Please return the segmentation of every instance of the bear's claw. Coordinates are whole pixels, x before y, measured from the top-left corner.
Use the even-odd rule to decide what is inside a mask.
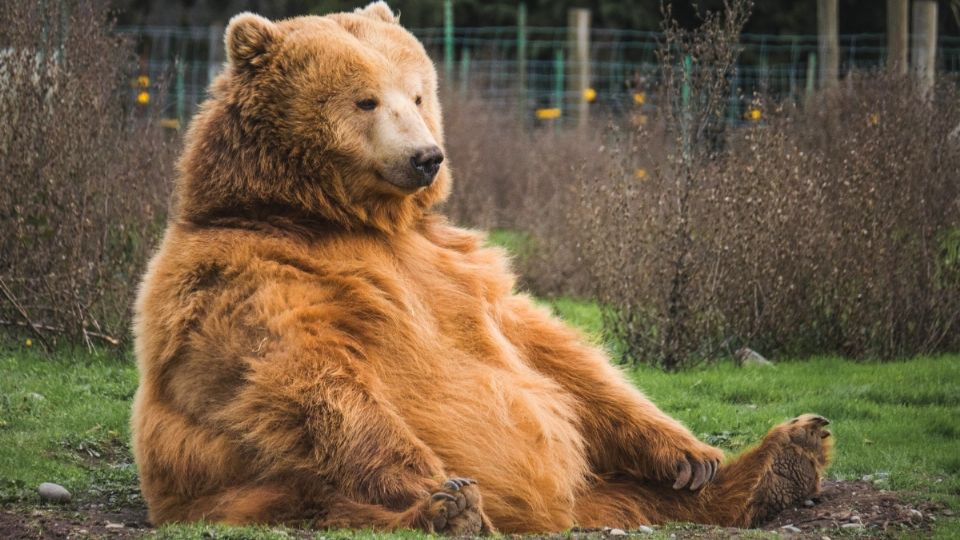
[[[434,492],[430,497],[429,523],[432,527],[432,532],[454,535],[472,535],[492,532],[493,528],[489,520],[482,510],[480,493],[476,480],[465,478],[453,477],[444,481],[441,486],[442,491]]]
[[[677,490],[687,487],[692,491],[696,491],[714,479],[719,468],[720,464],[719,460],[695,461],[690,458],[686,458],[678,464],[678,473],[675,481],[672,487]]]
[[[443,485],[447,489],[454,491],[458,491],[463,486],[476,484],[476,481],[468,478],[453,477],[446,480]]]

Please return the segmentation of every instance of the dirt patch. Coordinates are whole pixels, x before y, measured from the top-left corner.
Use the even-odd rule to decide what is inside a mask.
[[[862,532],[874,537],[900,537],[904,531],[928,532],[937,519],[953,514],[937,504],[927,502],[911,503],[900,494],[878,488],[868,482],[840,482],[826,481],[818,498],[798,508],[787,510],[762,528],[790,538],[819,540],[824,537],[844,533]],[[0,538],[68,539],[83,538],[125,539],[139,537],[152,530],[147,521],[146,508],[141,505],[121,507],[100,503],[60,505],[28,506],[9,505],[0,507]],[[709,539],[751,536],[755,532],[738,529],[683,525],[652,528],[669,530],[670,535],[678,539]],[[539,536],[539,538],[563,539],[572,538],[583,540],[621,536],[642,537],[650,533],[639,530],[624,531],[607,529],[575,529],[571,534]],[[305,531],[290,531],[297,539],[312,536]]]
[[[147,522],[146,507],[132,507],[110,508],[103,504],[92,503],[88,504],[57,506],[49,505],[28,507],[16,506],[5,506],[0,509],[0,538],[19,539],[50,539],[105,538],[116,539],[137,538],[152,529]]]
[[[801,531],[822,531],[826,529],[857,531],[868,531],[872,534],[886,533],[892,536],[907,530],[930,530],[937,519],[936,515],[941,513],[949,515],[950,511],[937,504],[926,502],[910,502],[897,493],[875,487],[872,483],[863,481],[851,482],[841,482],[825,481],[820,496],[799,508],[786,510],[762,528],[790,533],[794,529]]]

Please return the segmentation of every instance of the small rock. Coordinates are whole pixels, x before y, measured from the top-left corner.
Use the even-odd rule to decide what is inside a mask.
[[[954,514],[954,512],[952,510],[948,509],[944,509],[940,512],[944,515],[947,516],[953,516]]]
[[[736,358],[740,366],[772,366],[772,363],[757,352],[747,347],[743,347],[735,352]]]
[[[843,529],[859,529],[864,527],[865,526],[861,523],[857,522],[854,522],[850,523],[846,523],[841,525],[842,530]]]
[[[614,536],[624,536],[628,534],[622,529],[616,528],[612,528],[608,533],[609,535]]]
[[[808,499],[804,501],[803,504],[806,507],[812,507],[815,505],[814,501]]]
[[[647,526],[641,525],[642,526],[638,527],[638,531],[639,531],[646,534],[651,534],[655,531],[654,530],[653,528]]]
[[[116,523],[110,522],[108,521],[105,526],[105,528],[110,529],[121,529],[125,527],[124,524],[120,523]]]
[[[44,401],[45,401],[46,397],[41,394],[35,392],[31,392],[27,394],[26,393],[26,397],[31,400],[39,402]]]
[[[923,514],[919,510],[913,509],[909,509],[908,513],[911,517],[912,518],[916,518],[922,520],[923,518]]]
[[[851,522],[862,522],[862,518],[858,515],[854,515],[850,517]]]
[[[830,540],[832,539],[828,536],[821,536],[821,539],[819,540]]]
[[[38,490],[39,497],[44,500],[54,502],[69,502],[71,499],[71,494],[63,487],[54,483],[44,482],[39,485]]]
[[[799,533],[803,532],[797,527],[792,524],[790,524],[780,527],[782,530],[793,533]]]

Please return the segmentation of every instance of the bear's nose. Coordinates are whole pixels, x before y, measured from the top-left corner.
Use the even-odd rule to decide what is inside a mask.
[[[420,186],[426,186],[431,184],[439,169],[440,165],[444,159],[443,154],[439,147],[435,146],[418,149],[410,159],[411,165],[418,174]]]

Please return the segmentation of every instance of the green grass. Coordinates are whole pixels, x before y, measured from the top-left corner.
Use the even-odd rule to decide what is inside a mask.
[[[130,457],[128,420],[131,400],[136,387],[136,371],[132,362],[80,352],[63,351],[51,359],[31,351],[0,351],[0,501],[18,500],[37,501],[36,486],[45,480],[59,483],[75,494],[102,490],[117,498],[135,494],[136,473]]]
[[[649,368],[630,369],[626,374],[668,413],[682,420],[703,439],[734,454],[760,438],[770,426],[803,412],[816,412],[831,418],[837,446],[830,477],[847,480],[882,472],[880,486],[939,500],[956,511],[960,510],[960,356],[941,356],[886,363],[854,362],[833,358],[816,358],[801,362],[784,362],[769,368],[739,368],[727,363],[671,375]],[[0,349],[0,501],[27,507],[39,504],[35,489],[41,481],[63,483],[80,502],[94,500],[125,504],[137,498],[135,469],[130,460],[128,418],[131,399],[136,386],[136,369],[129,360],[65,350],[49,358],[25,349]],[[233,528],[200,524],[160,528],[157,538],[286,538],[289,531],[275,528]],[[569,321],[583,326],[588,333],[599,336],[597,307],[565,298],[550,303],[556,312]],[[943,538],[960,537],[960,521],[940,521],[936,533]],[[371,537],[370,533],[344,531],[323,534],[330,539]],[[399,540],[420,535],[405,533],[379,536]]]

